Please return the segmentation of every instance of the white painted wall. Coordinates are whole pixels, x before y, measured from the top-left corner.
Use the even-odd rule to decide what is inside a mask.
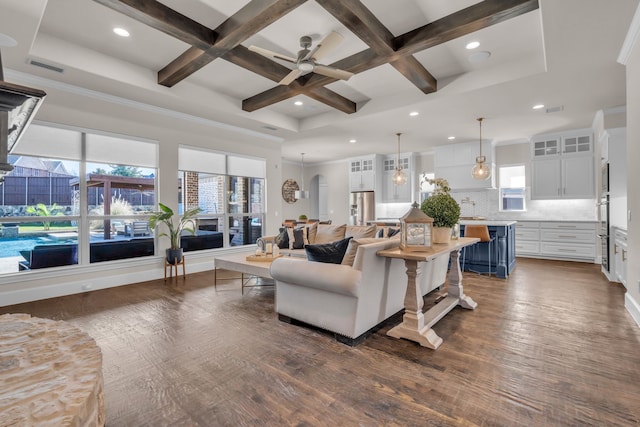
[[[627,222],[628,240],[628,253],[627,280],[627,290],[625,302],[625,306],[634,318],[637,324],[640,325],[640,263],[636,262],[640,259],[640,190],[640,169],[637,164],[640,157],[640,113],[640,43],[637,36],[640,31],[640,5],[634,17],[628,37],[633,40],[632,50],[626,64],[627,102],[627,147],[626,151],[627,173],[627,208],[630,214]]]

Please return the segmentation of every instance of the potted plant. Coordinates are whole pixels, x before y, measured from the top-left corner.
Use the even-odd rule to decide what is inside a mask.
[[[182,262],[182,249],[180,246],[180,240],[183,230],[191,234],[195,234],[194,220],[201,211],[199,207],[193,208],[186,210],[176,223],[173,219],[174,213],[172,209],[159,202],[160,211],[153,213],[149,219],[151,228],[154,229],[161,223],[167,227],[169,233],[162,232],[159,236],[167,236],[170,240],[170,248],[166,250],[166,259],[169,264],[176,264]]]
[[[300,214],[298,218],[298,221],[301,222],[305,222],[309,219],[308,218],[306,214]]]
[[[422,202],[421,209],[425,214],[434,219],[433,226],[433,239],[434,243],[445,243],[449,241],[451,237],[451,229],[458,223],[460,215],[460,206],[450,194],[450,188],[447,181],[441,178],[437,178],[433,179],[425,178],[425,181],[435,186],[433,194]]]

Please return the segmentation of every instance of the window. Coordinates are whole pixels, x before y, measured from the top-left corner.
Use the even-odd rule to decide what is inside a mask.
[[[504,166],[499,168],[500,196],[500,211],[525,211],[525,169],[524,165],[515,165],[511,166]]]
[[[156,208],[155,186],[157,147],[155,143],[34,124],[29,127],[9,158],[14,169],[0,186],[0,274],[35,269],[114,260],[153,255],[155,251],[153,233],[148,227],[147,215]]]
[[[228,155],[192,147],[183,146],[179,147],[179,160],[178,189],[180,210],[196,207],[202,209],[197,221],[197,235],[210,242],[204,246],[200,245],[185,250],[207,249],[254,244],[261,235],[265,211],[264,178],[266,171],[266,164],[264,160]]]

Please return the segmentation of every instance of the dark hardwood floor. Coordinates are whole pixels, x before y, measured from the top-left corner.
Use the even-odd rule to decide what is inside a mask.
[[[506,280],[465,273],[465,292],[479,304],[475,311],[456,308],[433,328],[445,341],[437,351],[386,336],[386,331],[401,319],[398,315],[356,348],[340,344],[327,333],[278,321],[274,308],[274,291],[271,287],[247,289],[242,297],[239,281],[230,280],[214,289],[212,272],[193,274],[173,282],[155,281],[1,308],[0,313],[25,312],[36,316],[68,321],[91,334],[102,349],[108,426],[467,426],[640,426],[640,330],[624,308],[624,288],[618,284],[610,284],[599,271],[599,265],[518,258],[517,270]],[[434,296],[429,295],[426,308],[433,303]]]

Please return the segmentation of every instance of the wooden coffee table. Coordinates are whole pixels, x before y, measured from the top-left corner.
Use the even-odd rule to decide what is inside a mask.
[[[242,293],[246,287],[273,286],[274,282],[268,283],[264,283],[260,285],[246,285],[250,280],[256,277],[259,277],[273,280],[270,273],[271,261],[248,261],[246,257],[253,254],[250,252],[243,252],[220,256],[215,258],[214,279],[214,286],[217,287],[217,269],[220,268],[241,273]],[[245,281],[245,275],[251,276]]]

